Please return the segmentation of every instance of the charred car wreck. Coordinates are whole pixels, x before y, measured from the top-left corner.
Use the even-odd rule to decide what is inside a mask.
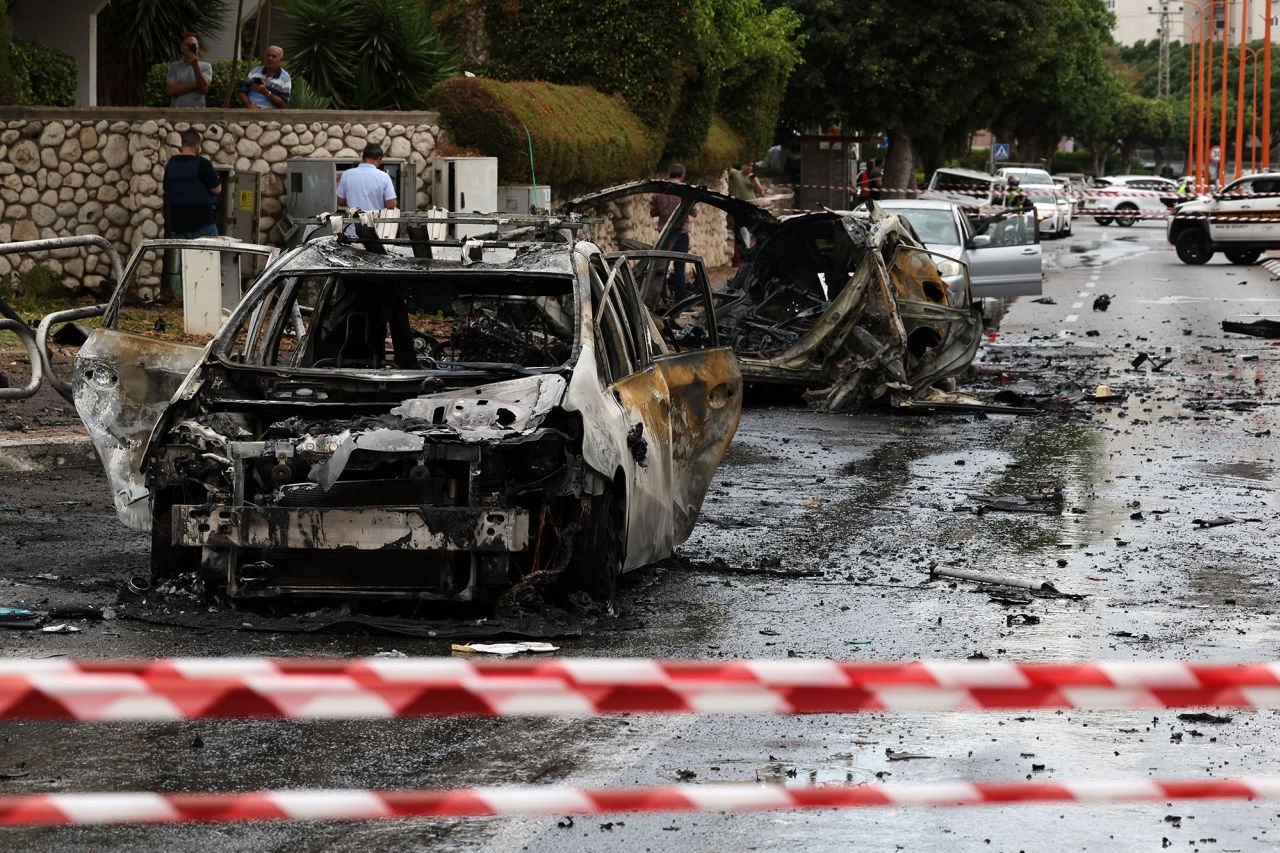
[[[715,292],[715,312],[723,338],[738,354],[744,379],[750,383],[804,386],[807,400],[821,409],[840,410],[880,403],[900,406],[955,402],[940,389],[970,365],[981,341],[981,313],[972,303],[966,278],[956,293],[939,274],[935,261],[944,257],[925,248],[907,222],[873,205],[850,213],[824,211],[779,218],[753,204],[700,187],[652,179],[617,187],[575,199],[565,209],[584,212],[636,194],[664,193],[678,197],[681,203],[661,230],[655,249],[672,246],[694,206],[705,204],[726,212],[743,247],[743,263],[725,287]],[[635,266],[643,300],[664,322],[700,310],[696,299],[674,304],[663,294],[667,267],[643,258]]]
[[[709,289],[703,292],[696,333],[657,323],[642,303],[630,269],[646,255],[606,256],[565,219],[523,224],[519,239],[429,240],[425,225],[410,239],[321,237],[271,259],[204,348],[123,331],[118,318],[134,265],[75,360],[74,401],[104,461],[121,520],[152,535],[153,572],[162,577],[197,570],[210,588],[233,599],[279,596],[491,600],[547,581],[612,601],[619,573],[666,557],[688,536],[741,413],[741,376],[732,350],[721,345]],[[183,251],[230,252],[215,241],[199,241]]]

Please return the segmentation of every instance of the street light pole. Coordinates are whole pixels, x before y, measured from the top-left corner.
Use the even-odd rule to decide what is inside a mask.
[[[1228,150],[1226,133],[1227,125],[1228,62],[1230,45],[1229,36],[1229,0],[1223,0],[1222,76],[1219,137],[1219,155],[1217,173],[1218,188],[1225,184],[1224,173]]]
[[[1238,54],[1238,76],[1236,122],[1235,157],[1234,179],[1239,179],[1241,175],[1244,115],[1243,110],[1245,87],[1245,81],[1248,22],[1248,0],[1241,0],[1242,5],[1241,34],[1240,48]]]
[[[1265,0],[1264,40],[1266,53],[1264,57],[1263,78],[1263,135],[1264,147],[1262,157],[1262,168],[1265,172],[1270,167],[1271,138],[1270,113],[1271,103],[1271,76],[1272,42],[1271,38],[1272,0]]]
[[[1250,148],[1250,167],[1251,173],[1258,173],[1258,142],[1257,131],[1258,109],[1258,60],[1261,49],[1247,49],[1252,65],[1251,113]]]

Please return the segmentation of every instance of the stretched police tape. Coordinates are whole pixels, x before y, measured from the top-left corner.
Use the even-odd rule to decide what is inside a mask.
[[[1280,776],[1230,779],[1006,782],[901,783],[807,787],[744,783],[686,784],[649,787],[590,789],[562,786],[483,787],[447,790],[289,790],[224,793],[169,794],[129,792],[0,795],[0,826],[134,824],[284,820],[354,821],[414,817],[478,817],[657,812],[743,812],[796,809],[1068,803],[1121,804],[1191,800],[1280,801]]]
[[[905,711],[1049,709],[1158,709],[1195,707],[1280,708],[1280,664],[1216,664],[1161,662],[1015,663],[990,661],[871,663],[792,659],[744,661],[654,661],[641,659],[563,658],[489,661],[457,658],[369,658],[348,660],[193,658],[150,661],[84,661],[0,659],[0,719],[149,720],[228,718],[348,719],[435,716],[556,716],[624,713],[797,714]]]

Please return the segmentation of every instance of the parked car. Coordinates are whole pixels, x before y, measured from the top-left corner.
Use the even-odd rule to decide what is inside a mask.
[[[939,270],[956,298],[963,285],[961,263],[967,268],[972,295],[975,300],[1001,300],[1008,297],[1041,295],[1043,282],[1042,251],[1038,241],[1038,230],[1028,213],[1004,212],[981,222],[976,229],[958,205],[932,200],[913,200],[887,200],[879,204],[885,211],[906,219],[924,245],[948,258],[937,260]],[[984,316],[993,317],[993,306],[984,305]]]
[[[777,218],[763,208],[702,187],[652,179],[615,187],[572,200],[565,210],[580,212],[639,195],[664,192],[681,200],[658,237],[655,249],[669,250],[696,205],[727,212],[744,247],[742,265],[715,297],[717,322],[738,356],[745,381],[807,388],[806,398],[822,409],[838,410],[874,404],[898,406],[920,405],[935,396],[936,387],[968,369],[981,339],[981,319],[966,289],[962,301],[955,300],[937,268],[933,253],[921,244],[907,223],[873,202],[852,213],[822,211]],[[662,325],[696,323],[697,311],[682,303],[664,304],[662,293],[668,264],[645,260],[636,264],[634,272],[644,302],[658,315]]]
[[[143,293],[143,257],[176,248],[183,271],[228,269],[243,247],[211,241],[153,241],[140,246],[74,363],[74,401],[104,463],[121,521],[152,534],[152,572],[159,578],[198,571],[206,587],[235,600],[278,596],[487,601],[540,582],[564,583],[611,602],[620,573],[666,557],[690,535],[712,477],[737,426],[743,383],[734,353],[722,340],[704,273],[690,304],[699,307],[696,335],[652,324],[628,270],[645,252],[606,255],[564,219],[526,223],[523,237],[437,241],[411,224],[412,247],[385,242],[371,229],[313,240],[273,259],[209,341],[182,333],[183,316],[209,289],[188,278],[180,282],[181,306],[149,306],[158,322],[122,327],[121,308]]]
[[[1088,183],[1087,177],[1082,173],[1060,173],[1053,176],[1054,182],[1067,198],[1072,206],[1073,217],[1079,217],[1082,211]]]
[[[1054,182],[1049,172],[1045,169],[1033,167],[1012,166],[998,168],[994,175],[997,180],[1006,183],[1010,177],[1016,177],[1022,186],[1054,186]]]
[[[1243,177],[1208,197],[1177,204],[1167,226],[1167,239],[1174,246],[1178,256],[1184,263],[1196,265],[1208,262],[1217,251],[1222,251],[1232,263],[1247,265],[1255,263],[1266,249],[1280,249],[1280,171]]]
[[[1171,180],[1153,176],[1122,175],[1098,178],[1085,194],[1085,212],[1093,216],[1097,224],[1105,226],[1113,222],[1122,227],[1132,226],[1139,219],[1163,219],[1180,200],[1175,183]]]
[[[991,213],[1003,207],[1002,189],[993,175],[973,169],[946,167],[937,169],[921,194],[922,198],[956,204],[967,214],[975,217]]]

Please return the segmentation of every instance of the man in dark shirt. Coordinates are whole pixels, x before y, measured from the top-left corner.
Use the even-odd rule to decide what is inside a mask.
[[[194,129],[181,132],[181,152],[169,159],[165,169],[164,184],[166,215],[170,233],[175,237],[182,239],[217,236],[218,232],[214,219],[214,207],[217,195],[222,191],[221,183],[210,161],[200,155],[201,137]]]
[[[680,197],[663,193],[656,193],[651,196],[649,215],[657,219],[657,226],[660,234],[668,221],[683,202]],[[673,300],[678,303],[686,298],[687,290],[687,280],[685,276],[685,264],[681,261],[674,261],[668,279],[668,287],[671,291]],[[682,225],[681,232],[675,238],[670,248],[671,251],[687,253],[690,249],[689,218],[697,216],[697,208],[691,208]],[[680,163],[672,163],[668,170],[668,179],[674,182],[683,183],[686,177],[685,167]]]

